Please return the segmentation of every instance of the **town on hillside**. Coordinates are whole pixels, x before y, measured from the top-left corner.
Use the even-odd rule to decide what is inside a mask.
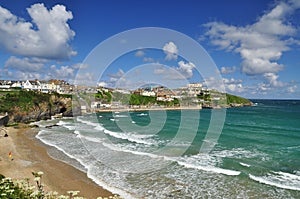
[[[190,83],[183,87],[172,89],[157,85],[149,85],[134,90],[130,90],[119,88],[108,88],[100,86],[101,85],[95,87],[89,86],[72,85],[64,80],[55,80],[53,79],[48,81],[34,80],[19,81],[7,80],[0,80],[0,91],[15,91],[20,90],[33,91],[43,93],[55,93],[72,95],[73,101],[77,101],[77,104],[80,108],[82,113],[98,111],[127,110],[138,110],[161,109],[192,109],[213,108],[232,107],[250,105],[249,101],[244,101],[228,100],[228,98],[232,99],[231,95],[219,92],[213,89],[209,89],[201,83]]]

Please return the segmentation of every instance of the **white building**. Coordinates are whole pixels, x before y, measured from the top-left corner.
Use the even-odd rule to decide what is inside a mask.
[[[156,93],[153,91],[148,91],[144,90],[141,94],[143,96],[156,96]]]
[[[34,90],[36,91],[41,90],[41,85],[39,81],[34,81],[28,80],[23,84],[23,88],[27,90]]]

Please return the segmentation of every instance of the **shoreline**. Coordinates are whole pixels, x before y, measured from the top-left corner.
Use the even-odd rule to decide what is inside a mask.
[[[99,109],[95,109],[95,112],[100,112],[98,113],[105,112],[135,112],[152,111],[159,111],[176,110],[202,110],[202,107],[195,107],[189,106],[191,107],[166,107],[148,108],[115,108]]]
[[[188,106],[170,107],[154,107],[156,108],[150,107],[132,108],[112,108],[98,109],[94,109],[94,112],[99,113],[104,112],[134,112],[153,111],[159,111],[178,110],[194,110],[213,109],[221,109],[236,108],[254,106],[251,104],[242,104],[244,105],[239,104],[238,105],[224,106],[226,107],[221,106],[211,107],[193,106]]]
[[[51,146],[46,145],[35,137],[38,133],[38,129],[24,128],[17,129],[12,127],[5,128],[8,132],[9,137],[4,137],[1,134],[0,141],[1,148],[0,159],[0,174],[13,179],[22,179],[29,178],[32,185],[34,184],[32,172],[44,171],[43,179],[43,183],[45,186],[45,191],[55,191],[59,193],[59,195],[67,195],[67,191],[80,191],[79,196],[93,199],[99,197],[107,197],[115,195],[103,188],[87,176],[86,173],[68,164],[53,158],[47,152]],[[7,153],[12,152],[12,156],[13,160],[10,159]]]

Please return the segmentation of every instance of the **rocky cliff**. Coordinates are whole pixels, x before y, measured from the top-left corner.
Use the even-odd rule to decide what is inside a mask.
[[[56,94],[58,93],[53,94],[49,94],[34,92],[22,91],[18,91],[20,92],[7,93],[4,95],[0,96],[0,113],[8,113],[9,117],[9,122],[21,122],[25,123],[33,121],[48,119],[57,114],[61,114],[64,116],[71,116],[81,114],[78,110],[76,113],[73,113],[72,106],[72,100],[71,96],[62,95]]]

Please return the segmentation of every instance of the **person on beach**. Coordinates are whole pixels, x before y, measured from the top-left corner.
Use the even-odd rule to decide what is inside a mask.
[[[12,161],[13,161],[12,152],[10,151],[8,155],[11,160]]]

